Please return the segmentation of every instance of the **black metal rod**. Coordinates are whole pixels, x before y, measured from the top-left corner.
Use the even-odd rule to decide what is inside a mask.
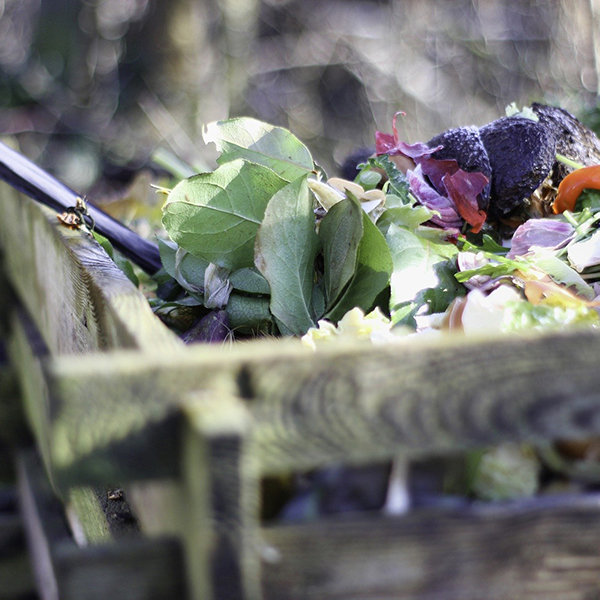
[[[78,194],[61,182],[16,151],[0,142],[0,178],[16,189],[39,202],[61,213],[75,206]],[[108,239],[118,251],[138,265],[149,274],[153,274],[161,268],[160,254],[156,244],[140,236],[93,205],[87,204],[88,212],[95,223],[95,230]]]

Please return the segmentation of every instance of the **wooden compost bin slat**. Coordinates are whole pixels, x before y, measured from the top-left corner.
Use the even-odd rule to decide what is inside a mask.
[[[146,300],[109,258],[98,244],[87,235],[60,225],[55,212],[36,204],[2,182],[0,197],[1,214],[0,241],[4,249],[5,268],[10,280],[40,331],[49,350],[55,355],[71,355],[118,348],[166,350],[179,346],[180,342],[153,314]]]
[[[58,226],[55,216],[2,186],[0,234],[10,277],[43,337],[42,345],[25,317],[15,319],[11,357],[21,376],[28,416],[54,482],[64,491],[75,485],[122,484],[135,479],[169,477],[176,482],[176,501],[169,509],[183,540],[193,598],[377,598],[476,598],[478,586],[492,585],[490,598],[587,598],[600,591],[597,573],[600,550],[593,544],[598,502],[576,499],[557,501],[556,508],[531,508],[524,514],[517,502],[512,513],[466,511],[458,515],[440,511],[374,520],[372,516],[327,520],[314,525],[259,528],[257,483],[261,475],[308,469],[338,461],[362,463],[400,456],[421,456],[508,441],[548,442],[554,439],[600,434],[600,336],[593,332],[477,339],[449,338],[439,341],[410,341],[378,347],[357,344],[332,347],[315,354],[293,341],[250,342],[232,348],[210,347],[185,348],[155,319],[143,298],[85,234]],[[497,541],[503,530],[528,566],[519,569],[503,555]],[[444,596],[440,573],[448,573],[448,596]]]
[[[574,499],[567,504],[554,498],[523,502],[520,506],[480,507],[476,509],[422,509],[402,518],[374,517],[330,519],[328,523],[318,523],[263,529],[263,536],[279,554],[279,560],[265,564],[263,582],[266,597],[273,600],[326,598],[343,600],[392,598],[402,600],[505,600],[523,598],[536,600],[593,598],[598,592],[600,575],[598,496]]]

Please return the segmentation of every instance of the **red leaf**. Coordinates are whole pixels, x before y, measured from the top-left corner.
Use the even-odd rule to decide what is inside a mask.
[[[486,220],[487,216],[486,212],[480,209],[477,201],[477,197],[482,191],[488,183],[488,178],[481,173],[477,172],[468,173],[460,169],[453,174],[446,174],[443,178],[444,185],[449,196],[453,201],[459,213],[464,220],[472,226],[472,231],[475,233],[479,232]]]

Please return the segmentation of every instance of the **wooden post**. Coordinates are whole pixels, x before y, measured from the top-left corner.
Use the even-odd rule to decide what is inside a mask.
[[[211,598],[215,600],[252,600],[260,598],[260,563],[257,540],[258,530],[258,471],[248,451],[250,420],[248,411],[241,398],[226,393],[194,394],[189,396],[183,409],[188,418],[183,438],[183,474],[187,505],[184,528],[188,575],[193,598],[197,600]]]

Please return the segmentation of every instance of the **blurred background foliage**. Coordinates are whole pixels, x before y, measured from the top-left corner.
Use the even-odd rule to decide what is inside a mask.
[[[214,152],[202,143],[202,125],[213,120],[244,114],[292,129],[310,148],[316,158],[330,173],[356,147],[373,145],[375,130],[390,131],[393,113],[401,109],[407,114],[400,124],[401,138],[417,142],[452,126],[486,123],[502,115],[509,102],[524,104],[537,100],[561,105],[593,120],[597,102],[600,38],[598,0],[0,0],[0,134],[16,134],[24,152],[79,191],[108,196],[149,162],[159,147],[201,169],[214,164]]]

